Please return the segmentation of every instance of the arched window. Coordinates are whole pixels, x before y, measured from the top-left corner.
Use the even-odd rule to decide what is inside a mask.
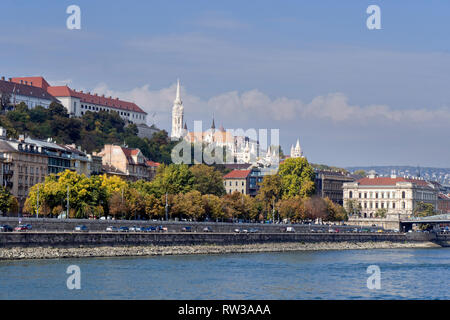
[[[352,198],[353,194],[351,190],[349,193],[349,198]]]
[[[405,191],[402,191],[402,198],[404,199],[406,195]]]

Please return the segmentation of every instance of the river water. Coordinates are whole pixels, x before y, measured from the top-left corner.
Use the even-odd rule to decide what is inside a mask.
[[[161,256],[148,257],[103,258],[7,261],[0,261],[0,299],[450,299],[450,248],[438,248],[434,249],[392,249],[266,253],[209,255]],[[69,290],[66,283],[69,276],[66,272],[69,265],[78,265],[81,271],[80,280],[81,289]],[[380,268],[380,289],[367,289],[367,279],[372,275],[367,273],[367,268],[374,264]]]

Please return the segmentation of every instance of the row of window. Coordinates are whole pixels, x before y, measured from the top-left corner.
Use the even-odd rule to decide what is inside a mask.
[[[81,109],[89,110],[94,111],[100,111],[113,112],[117,112],[122,116],[131,117],[131,118],[143,120],[144,119],[144,115],[137,114],[121,111],[120,112],[115,110],[95,106],[85,105],[81,104]],[[82,110],[81,114],[83,115],[84,113]]]
[[[229,186],[233,186],[233,182],[234,181],[229,181],[229,185],[228,183]],[[238,180],[237,182],[236,180],[234,185],[237,186],[238,186]],[[224,181],[224,186],[227,186],[227,181]],[[244,181],[242,181],[241,184],[243,186],[245,185]]]
[[[365,209],[380,209],[378,208],[385,209],[383,208],[390,209],[395,209],[396,207],[396,203],[394,202],[365,202],[360,206]],[[406,204],[403,200],[401,203],[401,208],[404,209],[406,208]]]
[[[392,191],[394,192],[360,192],[357,194],[359,199],[365,198],[365,199],[369,198],[373,198],[377,199],[379,198],[383,199],[384,198],[388,199],[392,198],[392,199],[396,198],[396,192]],[[404,199],[406,198],[406,193],[407,192],[403,191],[401,193],[401,198]],[[353,191],[349,191],[349,198],[353,198]]]

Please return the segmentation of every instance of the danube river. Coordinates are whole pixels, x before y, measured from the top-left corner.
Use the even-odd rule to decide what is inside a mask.
[[[450,248],[438,248],[434,249],[391,249],[295,252],[209,255],[163,256],[127,258],[99,258],[44,260],[0,261],[0,299],[450,299]],[[78,265],[81,273],[80,280],[81,289],[68,290],[66,282],[70,275],[65,272],[70,265]],[[367,268],[372,265],[378,266],[380,271],[380,289],[367,289],[367,279],[372,275],[367,273]]]

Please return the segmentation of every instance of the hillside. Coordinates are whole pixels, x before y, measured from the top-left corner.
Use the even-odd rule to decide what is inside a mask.
[[[15,138],[23,134],[34,138],[43,139],[52,138],[59,144],[75,144],[80,146],[89,153],[96,151],[100,151],[104,144],[125,144],[131,148],[139,148],[148,159],[166,164],[171,162],[170,154],[173,144],[170,140],[166,131],[160,131],[154,134],[151,139],[137,137],[138,130],[134,124],[126,125],[125,121],[115,112],[109,113],[105,111],[95,112],[87,112],[80,118],[72,118],[68,116],[67,111],[62,105],[53,102],[48,109],[38,106],[29,110],[26,105],[22,103],[15,106],[14,110],[4,112],[0,116],[0,125],[8,130],[8,137]]]

